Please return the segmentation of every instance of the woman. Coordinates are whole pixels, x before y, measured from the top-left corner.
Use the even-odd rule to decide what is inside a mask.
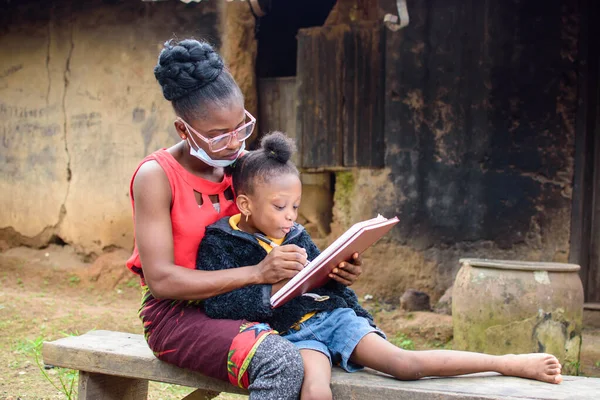
[[[255,120],[244,108],[243,95],[220,57],[209,44],[191,40],[184,40],[179,43],[166,42],[154,71],[166,99],[171,101],[177,117],[174,126],[182,141],[169,148],[156,151],[143,160],[134,174],[130,188],[133,207],[136,245],[128,264],[129,269],[140,276],[144,292],[140,314],[149,346],[161,360],[248,388],[251,398],[270,399],[297,398],[303,379],[302,359],[294,346],[274,333],[268,325],[228,320],[214,320],[207,317],[199,301],[252,284],[272,284],[276,287],[295,275],[306,262],[306,251],[294,245],[281,246],[258,264],[227,271],[195,271],[197,249],[207,226],[222,218],[239,212],[234,201],[230,177],[224,175],[223,168],[233,163],[245,147],[245,141],[253,131]],[[353,263],[341,263],[332,278],[346,285],[351,284],[361,272],[359,259],[356,254]]]

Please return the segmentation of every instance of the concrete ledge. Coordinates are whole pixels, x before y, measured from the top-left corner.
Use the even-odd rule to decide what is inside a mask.
[[[565,376],[562,385],[555,385],[524,379],[500,376],[492,373],[471,375],[453,378],[435,378],[406,382],[399,381],[374,371],[367,371],[349,374],[335,367],[332,379],[332,387],[335,399],[368,399],[372,400],[395,399],[427,400],[458,399],[598,399],[600,391],[600,379],[570,376]],[[164,382],[202,389],[206,391],[248,394],[246,391],[220,381],[164,363],[156,359],[141,335],[107,331],[92,331],[80,336],[68,337],[51,342],[44,343],[43,350],[44,363],[53,365],[93,373],[144,380]]]

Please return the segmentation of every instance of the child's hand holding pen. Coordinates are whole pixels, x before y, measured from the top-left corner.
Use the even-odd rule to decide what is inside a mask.
[[[257,232],[253,234],[256,238],[270,245],[273,249],[280,246],[265,235]],[[303,265],[303,267],[305,267],[311,262],[307,259]],[[306,251],[306,250],[297,246],[294,246],[300,248],[304,253],[305,258],[307,256]]]
[[[290,245],[275,246],[270,252],[257,266],[257,276],[255,284],[273,284],[293,277],[307,264],[307,254],[305,249],[295,245],[289,244]]]

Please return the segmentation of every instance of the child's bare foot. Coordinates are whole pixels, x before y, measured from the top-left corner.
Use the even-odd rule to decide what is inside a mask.
[[[562,382],[562,377],[561,373],[562,367],[556,357],[550,354],[538,353],[531,354],[509,355],[502,356],[502,370],[498,371],[504,375],[520,377],[532,379],[550,383],[558,384]]]

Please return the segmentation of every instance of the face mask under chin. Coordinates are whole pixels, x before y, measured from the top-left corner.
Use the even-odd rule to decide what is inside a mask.
[[[220,160],[215,160],[210,157],[201,147],[197,146],[197,149],[194,148],[188,140],[188,144],[190,148],[190,155],[197,158],[207,164],[213,167],[217,168],[221,167],[223,168],[229,166],[235,162],[241,153],[245,148],[245,141],[243,142],[234,159]]]

